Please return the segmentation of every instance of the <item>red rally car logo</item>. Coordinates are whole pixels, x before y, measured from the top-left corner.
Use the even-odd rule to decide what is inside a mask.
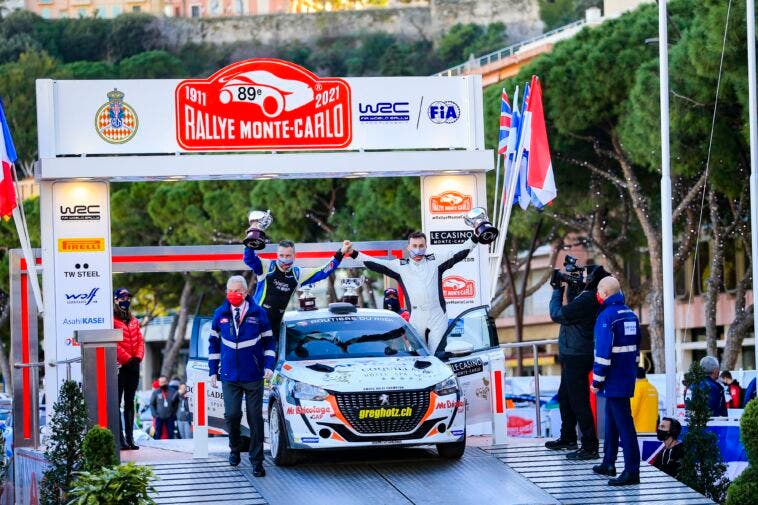
[[[352,141],[351,89],[344,79],[320,78],[306,69],[285,61],[270,59],[254,59],[236,63],[221,70],[208,79],[181,81],[175,90],[177,143],[184,149],[201,151],[218,150],[338,149],[347,147]]]

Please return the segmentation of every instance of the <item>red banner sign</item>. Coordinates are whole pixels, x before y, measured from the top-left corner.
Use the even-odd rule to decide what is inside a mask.
[[[473,208],[472,197],[453,190],[449,190],[441,193],[430,198],[430,209],[433,214],[448,213],[461,213],[470,211]]]
[[[443,294],[445,298],[452,299],[460,299],[475,298],[475,281],[456,275],[451,275],[443,278],[442,283]]]
[[[352,141],[351,91],[346,81],[335,78],[320,78],[309,71],[292,63],[273,59],[250,59],[227,66],[207,79],[181,81],[175,90],[177,143],[184,149],[197,151],[226,150],[337,149],[347,147]]]

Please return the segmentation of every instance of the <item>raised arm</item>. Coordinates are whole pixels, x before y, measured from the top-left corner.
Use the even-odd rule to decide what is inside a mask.
[[[253,249],[248,247],[244,247],[244,251],[243,258],[245,264],[258,276],[262,275],[264,270],[262,262]]]
[[[316,283],[327,278],[331,273],[335,271],[341,262],[344,256],[342,250],[338,250],[334,255],[325,265],[300,279],[299,280],[299,285],[302,286]]]
[[[473,234],[467,241],[462,244],[462,249],[455,251],[449,251],[440,258],[439,270],[442,272],[452,268],[453,266],[467,257],[471,250],[475,248],[478,243],[479,242]]]

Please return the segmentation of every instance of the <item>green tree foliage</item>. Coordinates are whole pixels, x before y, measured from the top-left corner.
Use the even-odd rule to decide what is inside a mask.
[[[586,10],[592,7],[603,8],[603,0],[539,0],[539,8],[540,16],[545,25],[546,31],[554,29],[584,18]]]
[[[95,60],[104,59],[107,55],[108,47],[107,42],[110,22],[104,19],[92,17],[69,20],[63,24],[58,49],[60,55],[64,61]]]
[[[502,23],[496,22],[485,27],[475,24],[457,24],[451,27],[450,31],[441,38],[438,45],[437,53],[444,66],[448,67],[466,61],[472,54],[478,56],[495,50],[504,46],[506,41],[506,34],[505,27]]]
[[[154,491],[151,485],[154,475],[151,469],[147,466],[139,466],[133,463],[113,467],[105,467],[100,470],[79,472],[70,494],[72,498],[68,505],[152,505],[156,502],[150,498],[149,493]]]
[[[161,47],[161,35],[156,25],[156,20],[153,16],[142,13],[125,13],[113,19],[108,37],[108,44],[109,58],[116,61]]]
[[[733,481],[728,488],[726,505],[750,505],[758,503],[758,401],[752,401],[747,404],[740,422],[740,435],[748,457],[749,465],[738,478]]]
[[[68,503],[68,495],[74,476],[74,471],[82,462],[82,446],[88,421],[85,402],[81,386],[77,381],[65,381],[60,388],[58,399],[53,406],[53,414],[48,423],[49,437],[46,445],[45,458],[50,464],[44,473],[40,491],[40,504],[45,505],[60,505]]]
[[[109,429],[95,425],[89,429],[83,441],[83,456],[84,460],[82,468],[85,471],[94,472],[99,470],[104,467],[112,467],[119,463],[116,456],[114,436]]]
[[[183,65],[177,57],[163,50],[154,50],[136,54],[121,61],[119,65],[120,76],[123,78],[129,78],[133,79],[140,78],[146,79],[169,78],[175,78],[182,77],[184,73]]]
[[[697,362],[693,362],[685,376],[685,381],[689,386],[691,397],[686,403],[686,411],[685,418],[689,429],[683,438],[683,442],[685,451],[680,471],[677,478],[686,485],[719,503],[723,501],[729,480],[725,477],[726,466],[723,462],[718,445],[718,438],[716,434],[706,429],[711,413],[708,403],[709,393],[709,384],[705,383],[706,374],[703,368]]]

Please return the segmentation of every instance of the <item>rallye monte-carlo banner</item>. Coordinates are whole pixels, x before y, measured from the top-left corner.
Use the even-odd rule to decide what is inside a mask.
[[[46,117],[53,117],[57,127],[52,151],[56,155],[97,154],[147,154],[208,151],[410,149],[476,149],[479,129],[476,111],[481,109],[481,88],[472,77],[421,77],[323,78],[295,64],[273,59],[251,59],[229,65],[206,79],[104,80],[38,80],[37,85],[38,102]]]

